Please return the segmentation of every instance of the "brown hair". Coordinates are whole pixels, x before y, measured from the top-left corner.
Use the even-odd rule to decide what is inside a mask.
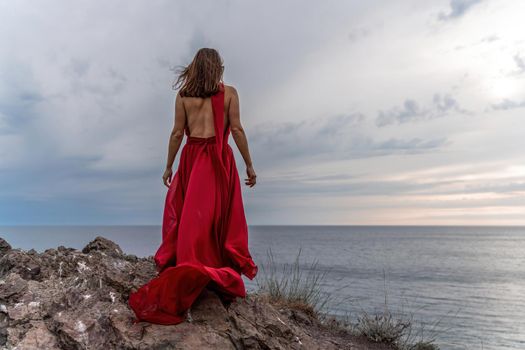
[[[222,59],[217,50],[210,48],[201,48],[196,53],[192,61],[188,66],[184,66],[179,70],[177,79],[172,88],[176,89],[182,86],[179,92],[180,96],[203,97],[208,97],[218,92],[222,77],[224,67]]]

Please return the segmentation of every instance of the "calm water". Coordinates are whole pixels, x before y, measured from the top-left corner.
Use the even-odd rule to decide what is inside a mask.
[[[301,248],[300,260],[307,266],[317,259],[319,268],[328,270],[324,285],[325,290],[330,292],[341,301],[329,308],[332,313],[342,315],[347,314],[354,318],[363,310],[369,312],[380,310],[384,305],[386,294],[388,307],[395,312],[413,313],[415,319],[426,324],[426,328],[437,332],[437,342],[442,349],[525,349],[525,227],[456,227],[376,226],[250,226],[250,248],[257,265],[265,265],[269,247],[277,263],[292,263]],[[117,242],[126,252],[142,256],[153,255],[160,242],[160,226],[58,226],[0,227],[0,235],[16,248],[43,250],[63,245],[80,249],[97,235],[102,235]],[[257,284],[245,278],[247,289],[255,289]]]

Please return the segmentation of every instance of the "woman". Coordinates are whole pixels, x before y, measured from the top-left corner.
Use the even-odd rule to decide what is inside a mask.
[[[239,178],[232,149],[227,141],[230,132],[246,164],[245,184],[251,188],[256,184],[256,176],[250,155],[246,136],[240,121],[239,97],[234,87],[225,85],[222,79],[224,67],[220,56],[216,50],[202,47],[196,54],[191,64],[183,69],[173,87],[182,86],[176,98],[174,127],[170,137],[166,169],[163,176],[164,183],[168,188],[165,204],[162,231],[162,243],[154,257],[158,275],[130,295],[129,304],[136,316],[134,322],[145,321],[160,324],[176,324],[185,320],[187,311],[204,288],[214,289],[225,301],[231,301],[238,297],[246,297],[246,292],[241,273],[253,280],[259,269],[253,261],[248,248],[248,230],[244,211]],[[185,133],[187,137],[181,154],[177,171],[173,177],[172,166]]]

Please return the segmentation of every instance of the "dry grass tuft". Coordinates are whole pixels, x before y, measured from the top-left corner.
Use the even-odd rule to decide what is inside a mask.
[[[321,271],[318,266],[318,261],[316,260],[303,268],[300,262],[301,248],[292,264],[283,264],[280,269],[276,263],[271,248],[267,252],[268,259],[266,263],[261,265],[262,274],[255,279],[259,290],[268,293],[271,301],[278,304],[303,311],[308,314],[315,317],[319,315],[325,306],[331,299],[330,295],[322,292],[322,283],[328,271],[327,270]]]

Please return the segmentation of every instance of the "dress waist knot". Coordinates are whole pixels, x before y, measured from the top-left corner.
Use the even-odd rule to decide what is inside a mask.
[[[200,137],[188,136],[187,141],[188,144],[215,144],[216,142],[216,136],[204,137]]]

